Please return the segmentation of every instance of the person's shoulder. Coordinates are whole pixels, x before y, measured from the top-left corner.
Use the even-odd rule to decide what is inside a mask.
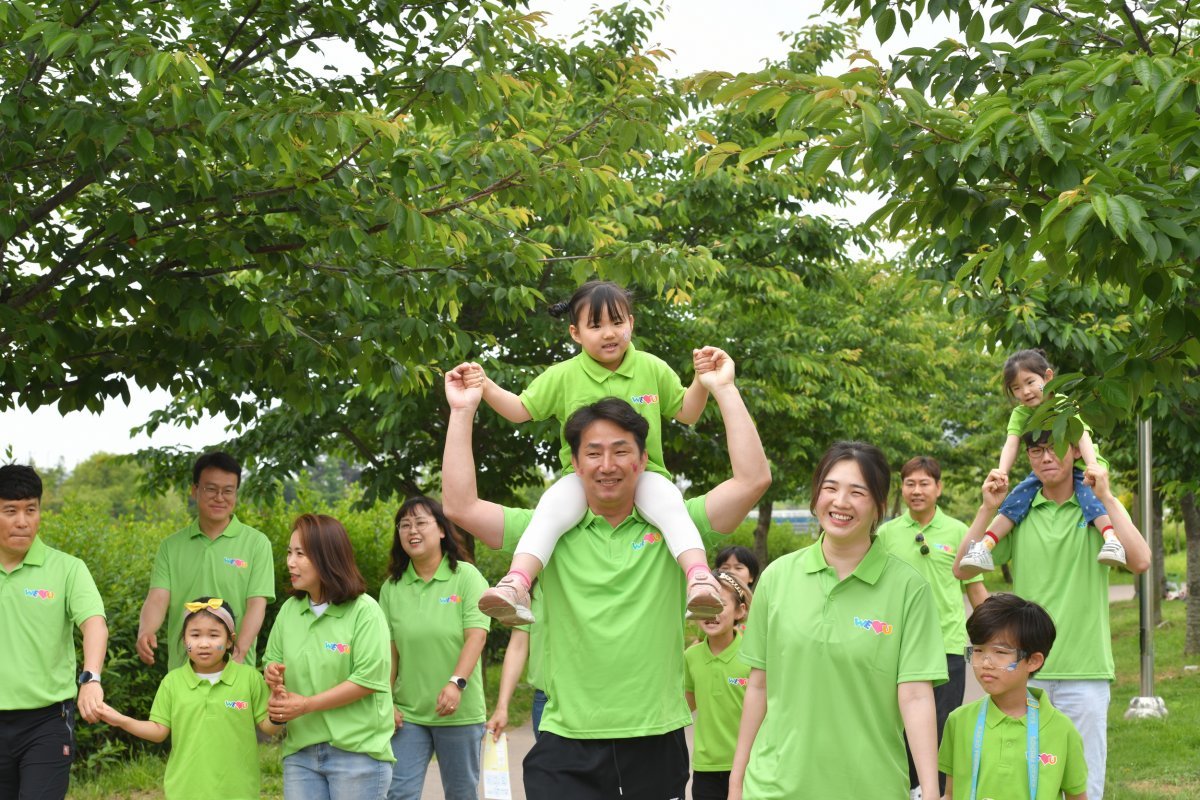
[[[951,711],[947,718],[947,725],[949,725],[951,720],[957,721],[974,715],[978,715],[979,709],[986,698],[983,698],[964,704]]]
[[[479,569],[473,564],[464,560],[459,560],[454,571],[460,578],[486,580]]]

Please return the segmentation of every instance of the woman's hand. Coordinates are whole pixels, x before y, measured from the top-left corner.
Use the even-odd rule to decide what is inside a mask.
[[[508,725],[508,712],[507,708],[498,706],[491,717],[485,724],[485,730],[491,733],[494,741],[498,741],[500,736],[506,729]]]
[[[273,690],[268,706],[268,717],[271,722],[278,724],[289,722],[308,712],[311,698],[291,691],[281,690]]]
[[[404,716],[402,711],[398,708],[394,708],[394,725],[397,730],[403,727],[404,720]]]
[[[455,713],[461,701],[461,690],[453,683],[447,682],[438,697],[436,708],[437,715],[442,717],[449,716]]]

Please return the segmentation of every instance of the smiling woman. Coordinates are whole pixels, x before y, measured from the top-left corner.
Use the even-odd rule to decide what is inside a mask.
[[[420,797],[431,756],[436,754],[446,800],[473,800],[477,795],[485,714],[483,684],[479,661],[491,620],[478,608],[478,600],[487,587],[486,578],[466,560],[452,523],[445,517],[440,503],[422,496],[407,500],[396,513],[389,576],[380,591],[380,602],[390,625],[395,729],[391,747],[396,759],[389,800],[415,800]]]

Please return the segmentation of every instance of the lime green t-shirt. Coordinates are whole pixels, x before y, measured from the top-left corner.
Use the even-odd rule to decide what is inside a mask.
[[[570,415],[579,408],[607,397],[616,397],[628,401],[649,423],[646,445],[649,469],[670,478],[664,464],[661,432],[663,419],[675,418],[682,406],[685,390],[677,374],[661,359],[635,349],[631,342],[619,367],[614,371],[608,369],[583,352],[568,360],[551,366],[533,380],[519,397],[534,421],[555,417],[560,423],[560,433]],[[560,458],[564,471],[571,472],[571,450],[564,437],[561,441]]]
[[[982,574],[963,582],[956,579],[952,571],[958,548],[967,531],[967,526],[937,508],[929,524],[923,528],[908,512],[880,526],[876,536],[890,552],[917,569],[930,584],[932,596],[936,605],[942,633],[944,650],[948,654],[961,655],[968,642],[965,629],[966,619],[962,597],[965,584],[983,582]],[[920,545],[915,538],[919,533],[924,535],[929,551],[925,556],[920,553]]]
[[[713,654],[707,641],[702,640],[685,651],[684,691],[693,693],[696,706],[696,721],[693,760],[693,769],[702,772],[723,772],[731,769],[750,668],[736,657],[741,648],[742,638],[735,629],[734,640],[718,655]]]
[[[456,712],[442,718],[436,714],[437,697],[449,681],[463,648],[467,629],[490,630],[490,619],[478,609],[479,598],[488,587],[487,581],[473,565],[461,561],[453,572],[444,556],[431,581],[423,581],[410,563],[400,580],[385,580],[380,592],[380,604],[388,621],[392,640],[399,654],[397,677],[393,687],[393,703],[404,715],[404,720],[427,726],[455,726],[483,723],[486,719],[481,665],[477,662],[469,676]]]
[[[1096,561],[1096,555],[1103,543],[1103,536],[1085,521],[1077,500],[1073,494],[1062,505],[1049,501],[1039,490],[1024,520],[996,545],[992,555],[998,565],[1011,560],[1014,593],[1045,608],[1054,622],[1057,634],[1054,646],[1037,677],[1044,680],[1114,680],[1115,674],[1111,645],[1108,589],[1110,568]]]
[[[822,554],[822,539],[812,546],[779,558],[764,570],[757,584],[740,656],[749,666],[766,671],[766,715],[754,741],[743,786],[746,800],[790,800],[797,797],[850,798],[857,800],[906,797],[908,773],[897,687],[898,683],[928,681],[939,684],[947,680],[947,666],[936,610],[928,581],[876,540],[854,571],[841,582]]]
[[[168,668],[172,669],[187,663],[186,652],[181,640],[183,618],[187,615],[182,604],[203,596],[218,597],[230,603],[240,628],[248,597],[265,597],[269,603],[275,599],[274,564],[270,542],[263,533],[242,523],[234,516],[224,531],[212,541],[201,530],[197,521],[163,540],[157,551],[150,586],[168,591],[171,595],[167,622]],[[254,665],[256,652],[254,642],[243,644],[247,649],[246,663]]]
[[[1011,412],[1006,431],[1006,436],[1015,436],[1020,437],[1025,431],[1025,427],[1037,409],[1018,404]],[[1089,435],[1093,433],[1092,428],[1080,417],[1076,415],[1083,428]],[[1109,463],[1096,452],[1097,462],[1109,470]],[[1077,459],[1073,465],[1083,470],[1086,466],[1082,459]],[[1093,449],[1096,444],[1093,440]]]
[[[977,799],[1029,800],[1029,782],[1026,758],[1027,742],[1026,718],[1011,718],[989,701],[981,750],[977,792]],[[1038,745],[1039,757],[1037,800],[1059,800],[1063,794],[1081,794],[1087,788],[1087,768],[1081,736],[1068,718],[1052,706],[1041,689],[1029,688],[1039,703]],[[986,701],[982,699],[953,710],[946,723],[939,753],[939,770],[952,778],[956,797],[969,797],[971,782],[974,735],[981,704]]]
[[[196,675],[190,662],[169,672],[160,684],[152,705],[150,720],[170,728],[171,750],[166,769],[164,787],[167,800],[257,800],[260,796],[260,778],[256,726],[267,717],[269,691],[261,674],[252,667],[229,660],[215,684]]]
[[[670,554],[660,531],[635,512],[615,527],[589,510],[581,521],[558,540],[554,558],[541,573],[542,613],[536,625],[541,627],[542,688],[549,698],[540,728],[573,739],[627,738],[662,734],[688,726],[692,720],[683,693],[685,586],[684,574]],[[504,549],[512,550],[532,515],[532,510],[504,508]],[[710,529],[702,495],[686,502],[690,516],[702,532]]]
[[[0,710],[27,710],[41,708],[75,697],[77,693],[77,667],[73,629],[94,616],[105,616],[104,604],[84,561],[45,545],[40,537],[35,537],[22,563],[9,572],[0,570],[0,649],[5,654],[0,659]]]
[[[342,707],[305,714],[288,723],[283,752],[284,758],[305,747],[320,743],[328,743],[341,750],[366,754],[380,761],[395,762],[389,743],[395,728],[390,687],[391,656],[388,623],[377,602],[366,594],[341,605],[330,604],[319,618],[314,614],[307,598],[290,597],[280,609],[269,635],[263,663],[282,663],[285,667],[285,686],[289,690],[309,697],[348,680],[373,692]]]

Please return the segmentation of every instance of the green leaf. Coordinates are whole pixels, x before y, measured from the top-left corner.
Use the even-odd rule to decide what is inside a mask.
[[[1155,115],[1158,116],[1163,114],[1175,101],[1186,83],[1182,77],[1176,77],[1162,84],[1155,93]]]
[[[102,136],[104,151],[104,155],[107,156],[125,139],[126,130],[124,126],[114,125],[104,129]]]
[[[878,41],[882,44],[887,42],[894,32],[896,24],[896,14],[894,10],[887,6],[875,21],[875,30]]]
[[[1066,220],[1065,227],[1065,246],[1069,248],[1073,247],[1082,232],[1084,227],[1094,216],[1094,210],[1090,204],[1080,204],[1073,208]]]
[[[1094,189],[1089,196],[1090,202],[1098,218],[1102,224],[1107,225],[1108,215],[1108,196],[1102,192]]]
[[[1039,109],[1033,109],[1028,115],[1030,128],[1036,138],[1047,153],[1056,163],[1062,159],[1066,150],[1065,144],[1058,138],[1043,111]]]
[[[154,148],[154,138],[150,131],[144,127],[140,127],[135,130],[135,137],[144,154],[149,154],[153,152]]]
[[[809,149],[805,155],[803,166],[803,171],[808,175],[815,178],[820,178],[824,177],[829,167],[838,156],[838,152],[833,147],[825,146],[816,146]]]

